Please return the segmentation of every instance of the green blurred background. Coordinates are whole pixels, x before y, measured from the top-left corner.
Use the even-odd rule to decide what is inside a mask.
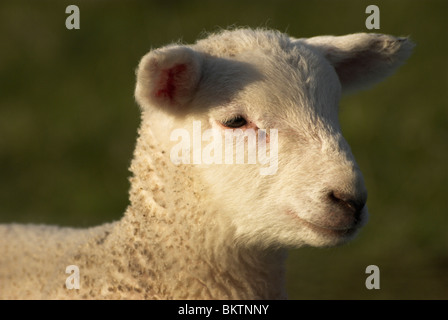
[[[291,299],[448,299],[448,173],[448,1],[191,1],[1,1],[0,9],[0,222],[44,223],[86,227],[120,218],[127,205],[129,167],[139,122],[139,109],[133,99],[134,71],[140,58],[150,49],[178,40],[191,43],[206,31],[213,31],[230,25],[275,28],[297,37],[331,34],[338,35],[357,32],[369,32],[365,26],[367,4],[377,4],[380,11],[380,32],[411,37],[417,44],[414,54],[398,73],[370,90],[342,98],[340,118],[344,133],[364,174],[369,192],[370,221],[357,239],[345,246],[327,249],[307,248],[291,251],[288,263],[288,291]],[[72,3],[80,7],[81,30],[65,29],[65,8]],[[367,290],[365,268],[371,264],[380,266],[380,290]]]

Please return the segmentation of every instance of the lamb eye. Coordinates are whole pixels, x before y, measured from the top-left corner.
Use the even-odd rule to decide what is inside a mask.
[[[233,128],[238,128],[242,127],[247,124],[247,123],[246,119],[241,116],[238,116],[222,122],[222,125],[226,127]]]

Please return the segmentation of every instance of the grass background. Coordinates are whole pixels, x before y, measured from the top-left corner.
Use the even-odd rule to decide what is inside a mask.
[[[139,122],[139,110],[133,99],[134,70],[139,60],[148,50],[179,39],[191,43],[204,32],[232,25],[275,28],[299,38],[331,33],[337,35],[368,31],[365,26],[367,4],[377,4],[380,9],[380,32],[397,35],[410,35],[417,45],[413,57],[394,76],[370,90],[342,98],[340,118],[344,133],[364,174],[369,192],[370,221],[357,239],[346,246],[328,249],[305,248],[291,251],[288,263],[288,291],[291,299],[448,299],[448,171],[448,21],[448,1],[426,1],[240,1],[32,1],[25,1],[1,1],[0,10],[0,222],[31,222],[85,227],[120,218],[127,205],[129,167]],[[381,273],[381,290],[365,289],[365,268],[372,264],[379,266]],[[81,30],[65,29],[65,8],[72,3],[80,7]]]

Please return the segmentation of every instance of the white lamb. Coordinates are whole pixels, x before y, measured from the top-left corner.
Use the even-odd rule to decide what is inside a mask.
[[[370,85],[393,73],[410,55],[413,45],[408,39],[376,34],[357,34],[296,39],[272,30],[237,29],[213,34],[193,45],[173,44],[150,52],[142,58],[138,68],[135,95],[142,109],[141,127],[131,167],[130,205],[121,221],[83,230],[57,227],[13,224],[0,226],[0,297],[5,299],[104,299],[270,299],[285,298],[285,261],[287,249],[303,246],[335,246],[351,240],[367,219],[366,192],[362,176],[338,124],[338,103],[342,92]],[[177,129],[184,129],[194,140],[193,129],[199,123],[202,132],[215,127],[213,139],[225,134],[224,129],[234,129],[240,145],[251,137],[246,132],[258,132],[257,146],[247,144],[243,164],[211,163],[196,153],[197,144],[179,146],[179,138],[171,134]],[[66,283],[68,265],[78,266],[80,289],[72,289]],[[266,144],[265,161],[248,164],[249,153]],[[212,157],[226,153],[214,148]]]

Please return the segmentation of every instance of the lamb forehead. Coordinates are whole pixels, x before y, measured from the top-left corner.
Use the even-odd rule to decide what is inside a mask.
[[[219,33],[209,35],[209,36],[196,42],[196,47],[198,50],[217,57],[231,57],[247,51],[252,51],[255,49],[263,49],[266,51],[281,50],[291,45],[289,37],[286,35],[274,30],[265,30],[259,29],[255,30],[251,29],[238,29],[234,30],[225,30]]]
[[[197,42],[196,49],[216,57],[233,58],[256,64],[264,75],[263,80],[253,84],[249,93],[243,100],[250,101],[255,105],[246,105],[257,113],[262,114],[271,119],[282,119],[294,126],[294,122],[317,115],[327,118],[334,118],[334,106],[339,97],[340,85],[334,70],[324,58],[302,43],[292,43],[288,35],[272,30],[237,29],[232,31],[225,31],[210,36]],[[273,123],[265,123],[270,127]]]

